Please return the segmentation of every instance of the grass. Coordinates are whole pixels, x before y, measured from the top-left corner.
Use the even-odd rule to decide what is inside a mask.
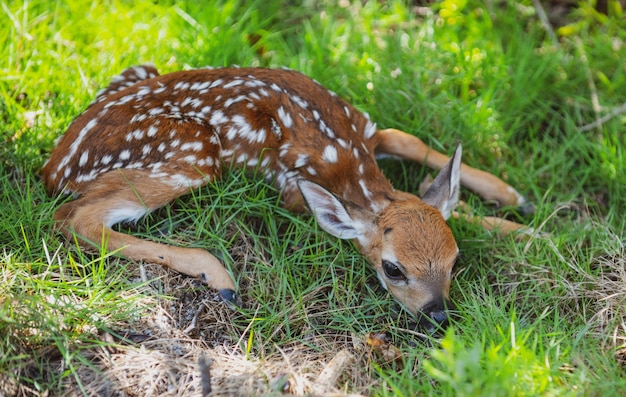
[[[542,24],[533,2],[488,2],[445,0],[423,9],[400,2],[307,2],[299,6],[278,1],[152,2],[29,1],[0,2],[0,140],[0,279],[0,395],[200,395],[199,356],[211,357],[214,395],[292,394],[443,395],[453,396],[622,395],[626,392],[626,239],[626,167],[623,105],[626,101],[626,25],[618,1],[609,1],[608,16],[584,2],[566,17],[565,25],[552,27],[556,42]],[[462,252],[451,291],[460,316],[440,340],[418,338],[410,317],[383,291],[354,248],[323,233],[310,218],[291,215],[279,207],[279,193],[259,179],[236,172],[148,216],[137,224],[118,227],[160,241],[204,248],[219,256],[236,277],[244,308],[233,313],[198,282],[153,265],[130,263],[108,252],[85,252],[52,231],[52,213],[64,198],[49,198],[36,175],[56,140],[110,79],[128,66],[150,61],[162,72],[209,65],[286,66],[306,73],[371,115],[382,126],[410,130],[444,153],[463,141],[465,162],[503,177],[536,204],[536,213],[523,219],[511,209],[496,210],[464,191],[463,196],[480,214],[509,216],[550,234],[521,241],[491,235],[473,224],[450,221]],[[397,188],[414,191],[428,171],[407,162],[384,161],[383,167]],[[321,382],[322,371],[335,376],[332,382]]]

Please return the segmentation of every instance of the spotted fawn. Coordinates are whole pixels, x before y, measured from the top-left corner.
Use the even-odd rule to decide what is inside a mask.
[[[76,199],[62,205],[55,213],[56,224],[70,238],[75,235],[84,246],[105,242],[107,250],[117,250],[127,258],[164,265],[192,277],[198,277],[209,287],[218,290],[225,301],[236,303],[238,298],[232,278],[217,258],[202,249],[183,248],[140,239],[111,229],[118,222],[132,221],[217,178],[229,167],[245,167],[258,171],[280,191],[283,206],[294,211],[310,210],[322,229],[338,238],[352,240],[375,271],[382,285],[410,312],[421,319],[425,326],[446,324],[452,269],[458,254],[457,244],[446,221],[455,212],[461,183],[487,200],[503,205],[521,205],[525,200],[514,189],[493,175],[461,164],[460,144],[451,158],[433,150],[413,135],[394,129],[379,130],[369,117],[311,79],[296,71],[255,68],[199,69],[160,75],[153,66],[144,65],[128,69],[110,83],[84,112],[76,118],[58,142],[42,170],[43,179],[50,194],[71,193]],[[441,171],[422,197],[394,189],[377,164],[376,158],[389,156],[413,160]],[[495,223],[505,232],[517,229],[519,225],[504,221]]]

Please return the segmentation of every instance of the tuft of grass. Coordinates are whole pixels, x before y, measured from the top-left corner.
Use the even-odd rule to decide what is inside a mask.
[[[298,5],[277,1],[155,2],[30,0],[0,4],[0,68],[0,395],[200,394],[199,358],[209,356],[215,395],[341,394],[391,395],[623,395],[626,390],[625,230],[626,190],[624,107],[626,100],[626,26],[619,2],[610,0],[606,15],[583,2],[552,32],[542,25],[535,2],[484,3],[472,0],[444,0],[427,7],[409,6],[406,2],[316,1]],[[536,205],[536,212],[525,218],[510,208],[496,209],[465,191],[462,196],[478,214],[506,216],[550,234],[521,241],[496,237],[474,225],[452,220],[450,224],[462,251],[450,294],[459,314],[442,338],[425,338],[415,330],[414,320],[393,302],[352,246],[325,235],[309,217],[290,214],[279,206],[279,192],[258,177],[234,171],[131,225],[117,225],[120,230],[165,243],[205,248],[220,258],[235,277],[244,305],[232,312],[197,281],[149,264],[134,264],[98,248],[87,253],[54,232],[51,215],[65,197],[48,197],[37,175],[55,141],[109,80],[128,66],[152,61],[162,73],[193,67],[234,65],[293,68],[304,72],[366,112],[382,126],[410,131],[445,153],[462,141],[465,162],[503,177]],[[397,188],[414,192],[428,171],[411,163],[386,160],[380,163]],[[319,380],[332,374],[333,382]]]

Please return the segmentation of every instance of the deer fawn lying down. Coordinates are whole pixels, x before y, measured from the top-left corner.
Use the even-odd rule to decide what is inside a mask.
[[[295,71],[252,68],[201,69],[160,75],[153,66],[138,66],[126,70],[98,95],[93,103],[70,125],[41,171],[48,191],[72,193],[78,198],[62,205],[55,214],[55,221],[68,236],[77,235],[85,245],[106,241],[108,250],[118,250],[129,259],[162,264],[187,275],[201,278],[206,285],[218,290],[225,301],[237,302],[236,288],[230,275],[216,258],[204,250],[171,246],[143,240],[111,230],[114,223],[133,221],[220,176],[225,167],[238,166],[257,169],[279,189],[284,207],[297,211],[308,208],[323,229],[339,238],[352,240],[377,273],[381,283],[409,311],[426,323],[447,323],[446,308],[452,269],[459,251],[446,220],[452,215],[459,196],[460,182],[486,199],[505,205],[521,205],[525,201],[515,190],[494,176],[461,164],[461,146],[450,159],[430,149],[418,138],[395,129],[378,130],[368,117],[314,81]],[[441,171],[422,198],[394,189],[376,164],[376,156],[391,156],[414,160]],[[487,227],[496,225],[506,231],[516,229],[520,225],[504,222],[484,222]]]

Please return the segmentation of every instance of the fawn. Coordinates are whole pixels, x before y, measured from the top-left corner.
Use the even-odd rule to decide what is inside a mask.
[[[55,222],[70,239],[74,233],[85,246],[106,241],[108,250],[118,250],[127,258],[164,265],[190,276],[198,277],[209,287],[218,290],[224,300],[236,304],[238,299],[234,282],[222,264],[212,255],[202,249],[182,248],[139,239],[110,229],[121,221],[133,221],[220,176],[225,167],[246,167],[258,170],[280,190],[283,206],[294,211],[310,210],[321,227],[333,236],[354,241],[359,250],[375,270],[383,286],[425,326],[445,324],[452,268],[458,255],[458,248],[446,220],[452,215],[459,198],[460,183],[482,196],[501,205],[522,205],[525,198],[497,177],[461,164],[460,144],[451,159],[431,149],[415,136],[395,129],[378,130],[369,117],[311,79],[295,71],[254,68],[199,69],[160,75],[153,66],[145,65],[127,69],[104,89],[58,141],[41,172],[49,193],[73,193],[77,198],[62,205],[55,213]],[[376,157],[391,156],[414,160],[441,171],[421,199],[410,193],[395,190],[377,165]],[[488,227],[501,227],[505,233],[521,225],[503,222],[482,222]]]

